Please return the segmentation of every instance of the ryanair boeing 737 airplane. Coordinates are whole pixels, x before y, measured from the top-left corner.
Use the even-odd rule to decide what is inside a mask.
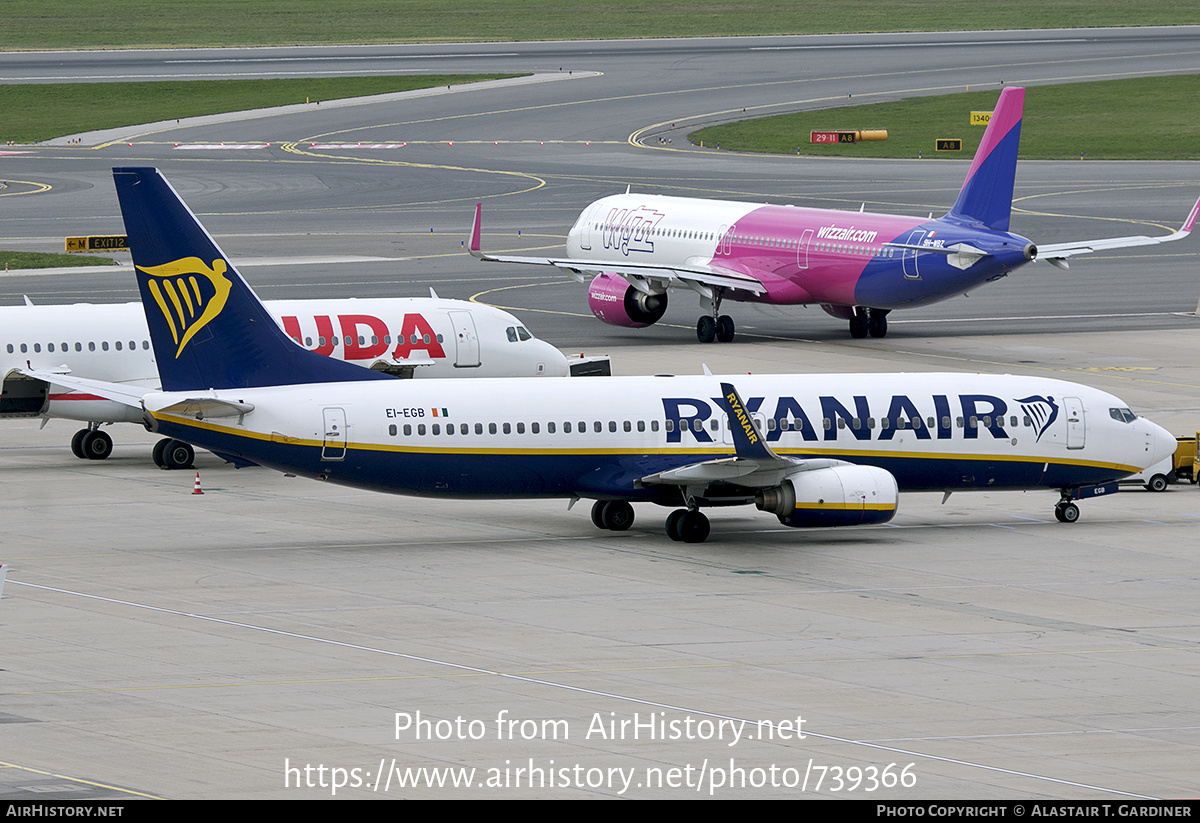
[[[149,429],[238,460],[312,478],[374,490],[447,498],[591,498],[593,522],[604,529],[629,529],[637,501],[678,507],[666,520],[670,538],[699,543],[710,533],[704,507],[752,504],[787,526],[836,526],[887,522],[895,515],[899,490],[1045,489],[1058,492],[1057,518],[1071,523],[1080,515],[1075,500],[1116,491],[1116,480],[1155,464],[1175,448],[1174,438],[1111,395],[1078,384],[1036,377],[959,374],[904,374],[648,377],[553,381],[533,379],[401,381],[316,354],[297,345],[278,325],[160,173],[154,168],[123,168],[113,170],[164,390],[146,393],[63,375],[53,380],[137,407]]]

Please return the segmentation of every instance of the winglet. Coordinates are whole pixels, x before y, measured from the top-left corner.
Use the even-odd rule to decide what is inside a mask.
[[[740,459],[761,460],[776,460],[780,459],[765,443],[762,436],[733,385],[729,383],[721,383],[722,399],[729,416],[729,427],[733,438],[736,456]]]
[[[1200,198],[1198,198],[1188,217],[1177,234],[1185,236],[1189,234],[1192,230],[1200,210]]]
[[[477,203],[475,213],[473,225],[468,246],[468,250],[471,255],[478,258],[482,258],[481,245],[481,223],[482,203]]]
[[[8,568],[8,565],[4,564],[0,564],[0,597],[2,597],[3,588]]]

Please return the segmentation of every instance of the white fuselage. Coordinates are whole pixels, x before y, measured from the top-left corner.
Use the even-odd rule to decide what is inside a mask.
[[[447,381],[319,384],[210,392],[155,393],[143,400],[155,428],[169,436],[277,469],[363,487],[426,495],[609,497],[656,499],[663,490],[641,488],[641,477],[735,453],[727,415],[721,403],[720,377],[608,378],[584,381]],[[735,384],[770,449],[785,457],[830,458],[887,469],[903,489],[1067,488],[1107,483],[1158,462],[1175,440],[1149,420],[1134,417],[1116,396],[1074,383],[1031,377],[949,374],[751,375],[723,379]],[[181,402],[209,396],[254,407],[245,415],[198,420],[180,413]]]
[[[531,336],[519,320],[507,312],[479,304],[436,298],[391,298],[379,299],[282,300],[264,304],[283,329],[305,348],[360,365],[413,366],[414,377],[452,377],[565,376],[570,372],[564,356],[547,343]],[[155,388],[160,384],[141,303],[0,307],[0,379],[14,368],[64,372],[103,381]],[[124,406],[86,393],[51,387],[47,405],[39,413],[46,417],[105,422],[141,420]],[[0,405],[0,417],[32,415]]]

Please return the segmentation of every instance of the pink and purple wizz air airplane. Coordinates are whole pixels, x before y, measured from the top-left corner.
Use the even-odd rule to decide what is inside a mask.
[[[885,337],[890,310],[926,305],[960,295],[1038,258],[1065,269],[1070,257],[1099,250],[1163,243],[1188,236],[1200,210],[1199,199],[1179,231],[1158,237],[1134,236],[1038,247],[1009,228],[1025,89],[1010,87],[1003,90],[956,201],[948,213],[938,219],[626,193],[597,200],[583,211],[567,237],[567,258],[537,258],[486,254],[480,249],[481,206],[477,206],[469,251],[482,260],[555,266],[581,282],[592,275],[587,297],[594,316],[608,324],[636,328],[652,325],[666,314],[669,287],[683,285],[698,293],[707,312],[697,320],[697,337],[702,342],[733,340],[733,318],[719,313],[722,300],[790,305],[818,304],[830,315],[847,320],[854,338]]]

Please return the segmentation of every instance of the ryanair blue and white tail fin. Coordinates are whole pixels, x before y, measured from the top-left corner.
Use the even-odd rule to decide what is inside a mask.
[[[164,392],[386,379],[390,376],[317,354],[300,347],[280,329],[256,295],[157,168],[113,168],[114,179]]]
[[[1008,231],[1009,227],[1022,119],[1025,89],[1017,87],[1008,87],[1002,91],[955,204],[946,216],[970,223],[979,223],[995,231]]]

